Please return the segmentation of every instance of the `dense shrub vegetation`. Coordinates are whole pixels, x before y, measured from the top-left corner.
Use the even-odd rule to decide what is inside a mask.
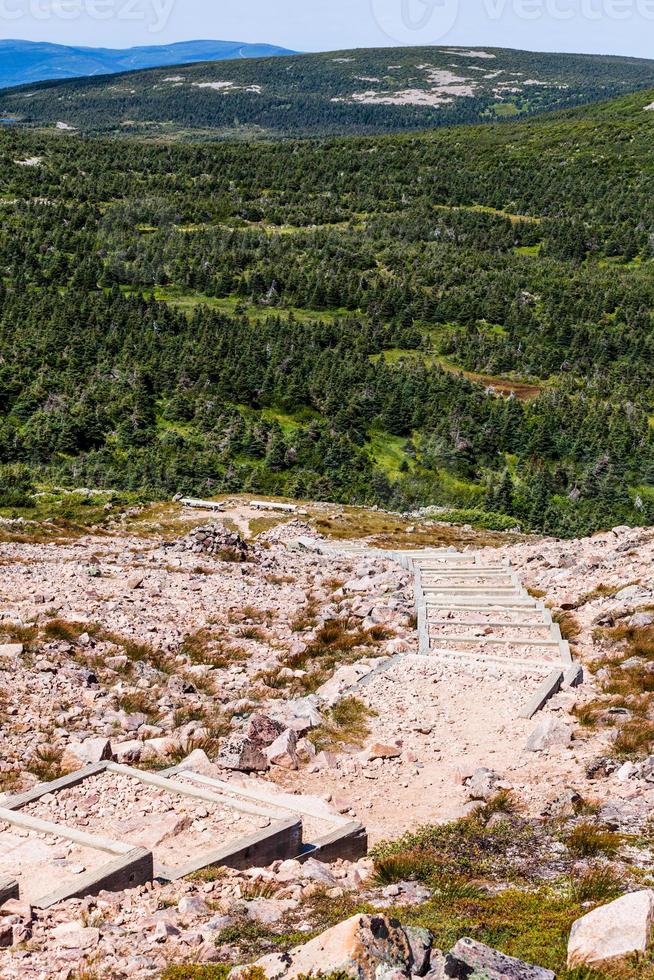
[[[573,535],[612,523],[654,519],[654,441],[651,427],[654,336],[654,170],[650,151],[654,113],[643,111],[654,96],[647,94],[518,124],[441,131],[436,135],[268,144],[171,145],[97,141],[8,131],[0,139],[0,506],[21,506],[36,480],[168,494],[246,490],[405,507],[428,504],[499,515],[535,529]]]

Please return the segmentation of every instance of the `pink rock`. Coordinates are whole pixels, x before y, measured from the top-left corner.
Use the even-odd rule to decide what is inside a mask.
[[[395,745],[389,745],[381,743],[375,743],[366,750],[366,753],[369,760],[382,759],[391,759],[400,757],[402,753],[402,748]]]
[[[271,765],[294,770],[299,768],[299,760],[297,752],[297,745],[298,741],[296,733],[292,729],[288,729],[278,736],[275,740],[266,750],[266,755]]]
[[[235,734],[223,742],[216,760],[217,764],[225,768],[244,772],[265,771],[269,768],[270,763],[265,753],[259,745],[243,734]]]
[[[113,747],[114,756],[117,762],[122,763],[139,762],[143,749],[143,743],[139,740],[130,740],[125,742],[115,744]]]
[[[16,899],[8,899],[0,908],[0,915],[5,916],[17,916],[26,921],[31,922],[33,917],[33,910],[29,903]]]
[[[100,937],[99,929],[91,927],[83,927],[78,923],[67,922],[57,927],[51,932],[57,945],[65,949],[76,949],[85,950],[93,948],[98,944]]]
[[[284,727],[281,723],[263,714],[255,714],[249,720],[245,730],[245,735],[260,747],[267,747],[273,744],[276,739],[283,733]]]

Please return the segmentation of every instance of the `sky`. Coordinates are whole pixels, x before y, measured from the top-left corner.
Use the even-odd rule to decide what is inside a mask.
[[[654,57],[654,0],[0,0],[0,37],[123,48],[139,44],[159,44],[201,38],[273,43],[299,51],[314,51],[376,46],[445,44],[475,46],[488,45],[547,51],[565,51]]]

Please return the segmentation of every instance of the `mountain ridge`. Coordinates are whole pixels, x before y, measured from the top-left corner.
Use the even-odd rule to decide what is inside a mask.
[[[57,81],[71,78],[90,77],[127,71],[206,61],[265,56],[278,56],[295,53],[279,46],[244,42],[201,39],[164,45],[143,45],[122,49],[76,45],[64,45],[18,39],[0,40],[0,89],[43,81]]]
[[[192,139],[305,137],[397,133],[460,124],[521,118],[611,98],[654,86],[654,61],[608,56],[547,54],[496,48],[380,48],[268,58],[205,62],[120,73],[107,77],[45,82],[0,93],[0,117],[32,127],[52,126],[86,133]]]

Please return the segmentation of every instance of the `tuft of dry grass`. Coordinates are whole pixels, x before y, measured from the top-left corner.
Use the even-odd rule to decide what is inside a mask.
[[[3,623],[0,629],[0,642],[5,643],[22,643],[26,651],[33,652],[37,649],[38,633],[38,629],[34,626],[21,626]]]
[[[595,700],[588,703],[574,705],[572,712],[581,726],[587,728],[593,728],[597,726],[598,722],[606,707],[606,706],[601,700]]]
[[[323,725],[313,729],[308,736],[318,752],[348,745],[356,747],[361,746],[370,734],[369,720],[377,714],[357,698],[351,697],[340,701],[330,711]]]
[[[150,719],[158,716],[159,710],[157,704],[147,692],[139,690],[125,691],[117,695],[116,702],[118,709],[124,711],[128,714],[142,714],[146,716]]]
[[[573,642],[581,635],[582,629],[576,617],[570,611],[558,611],[553,616],[553,621],[559,625],[563,639],[568,641]]]
[[[17,791],[21,782],[21,774],[15,771],[5,772],[0,773],[0,793],[12,793]]]
[[[601,584],[593,589],[581,595],[577,601],[576,608],[579,608],[596,600],[602,598],[607,598],[614,595],[623,587],[620,585],[614,586]]]
[[[259,627],[253,625],[251,626],[246,626],[240,627],[237,633],[238,637],[246,640],[255,641],[261,643],[265,642],[266,636],[263,630]]]
[[[33,757],[26,763],[26,768],[43,783],[55,780],[66,774],[67,770],[62,765],[63,749],[49,745],[44,745],[37,748]]]
[[[291,621],[290,626],[292,632],[297,633],[314,628],[316,624],[319,611],[319,606],[315,598],[310,597],[307,603],[299,614]]]
[[[189,658],[192,665],[206,665],[216,668],[225,668],[236,662],[248,659],[249,655],[242,647],[234,645],[226,645],[223,641],[224,633],[216,632],[209,628],[203,628],[187,635],[183,638],[179,649],[181,654]],[[193,684],[197,687],[199,679],[194,677]]]
[[[269,623],[274,619],[275,615],[272,610],[262,610],[251,605],[247,605],[239,612],[238,616],[230,616],[230,622],[236,622],[241,623],[247,620],[254,624],[263,625]]]
[[[627,721],[621,728],[615,740],[614,745],[616,755],[620,758],[632,758],[651,754],[654,746],[654,723],[644,718],[634,718]]]
[[[89,624],[84,623],[72,622],[59,618],[55,618],[44,625],[42,632],[46,640],[56,640],[75,643],[83,633],[89,632]]]
[[[572,899],[581,905],[588,902],[597,903],[609,902],[619,896],[625,889],[625,878],[609,865],[601,865],[591,868],[582,875],[572,880],[570,890]]]
[[[620,835],[606,830],[590,822],[586,821],[579,824],[565,837],[564,842],[572,854],[582,858],[602,855],[609,856],[615,855],[621,844],[621,839]]]
[[[499,814],[507,817],[516,816],[520,811],[520,804],[511,790],[504,789],[498,791],[495,795],[485,802],[483,806],[476,811],[476,816],[480,821],[488,822],[491,817]]]
[[[275,585],[294,584],[296,580],[295,576],[287,575],[269,574],[264,577],[269,584]]]

